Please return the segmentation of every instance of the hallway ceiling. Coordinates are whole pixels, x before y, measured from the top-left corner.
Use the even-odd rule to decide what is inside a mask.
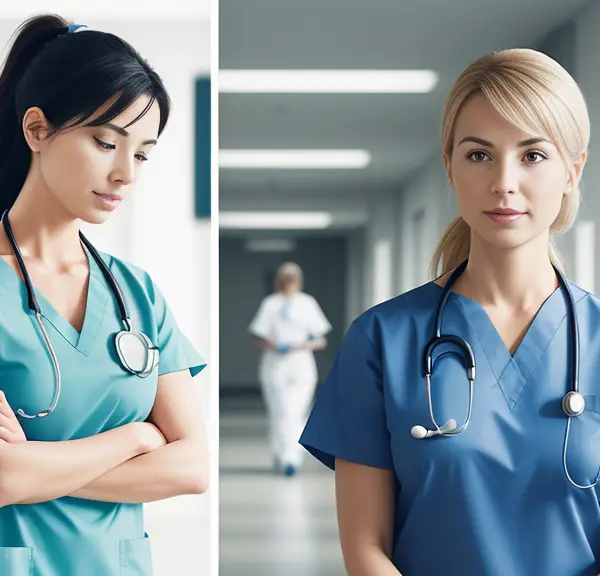
[[[468,63],[484,53],[508,47],[535,47],[540,40],[567,19],[575,16],[587,0],[477,0],[326,0],[219,0],[219,44],[221,69],[375,69],[426,68],[435,70],[441,75],[437,87],[430,94],[222,94],[219,100],[220,148],[366,148],[373,154],[372,164],[364,170],[220,170],[220,193],[225,208],[237,197],[279,197],[285,204],[285,197],[306,192],[344,195],[349,191],[387,191],[399,189],[413,171],[429,161],[438,162],[440,116],[445,96],[455,78]]]

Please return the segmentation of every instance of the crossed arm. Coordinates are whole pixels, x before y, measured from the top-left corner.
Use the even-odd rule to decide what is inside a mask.
[[[148,422],[131,423],[84,439],[59,442],[45,442],[27,441],[18,421],[3,395],[0,395],[0,506],[42,502],[65,496],[86,499],[125,503],[149,502],[182,494],[203,493],[207,488],[209,471],[206,436],[201,407],[188,370],[159,376],[156,399]]]

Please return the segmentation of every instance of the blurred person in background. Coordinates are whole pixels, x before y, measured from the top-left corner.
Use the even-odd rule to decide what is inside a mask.
[[[325,349],[327,342],[325,336],[332,328],[315,298],[303,292],[303,272],[295,262],[282,263],[277,271],[275,282],[275,292],[262,301],[249,327],[249,331],[258,338],[258,346],[263,349],[259,370],[259,378],[268,415],[270,444],[274,460],[275,470],[289,476],[295,475],[301,465],[304,451],[298,442],[310,409],[318,379],[317,368],[313,351]]]
[[[208,459],[202,414],[191,380],[206,364],[179,329],[161,292],[146,271],[110,255],[98,252],[80,232],[80,222],[103,224],[132,190],[169,117],[170,101],[161,79],[129,44],[111,34],[68,23],[57,15],[32,17],[18,28],[0,76],[0,320],[0,574],[13,576],[152,575],[150,541],[144,529],[143,504],[181,494],[202,493],[207,487]]]
[[[553,59],[532,49],[513,49],[490,53],[471,64],[456,81],[446,102],[442,128],[442,158],[449,183],[456,195],[460,214],[442,235],[431,266],[433,280],[367,311],[353,322],[337,355],[335,363],[318,396],[300,442],[335,473],[339,529],[345,564],[350,575],[429,576],[435,574],[537,576],[596,576],[600,571],[600,506],[599,502],[600,428],[600,299],[566,279],[552,237],[573,225],[580,202],[579,184],[587,154],[591,127],[585,100],[575,80]]]

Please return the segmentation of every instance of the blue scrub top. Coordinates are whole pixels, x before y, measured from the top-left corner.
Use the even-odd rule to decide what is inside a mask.
[[[62,375],[62,391],[56,410],[44,419],[19,419],[28,440],[43,441],[63,441],[88,437],[131,422],[146,420],[154,404],[159,375],[188,369],[193,377],[204,368],[205,362],[178,328],[162,294],[146,272],[107,254],[101,253],[121,288],[131,316],[133,329],[143,331],[159,348],[159,365],[147,378],[140,378],[124,371],[119,364],[113,341],[115,333],[123,329],[117,303],[96,262],[86,250],[90,268],[90,277],[85,318],[81,333],[77,332],[36,289],[37,296],[45,325],[59,361]],[[152,574],[150,543],[144,528],[142,504],[114,503],[65,497],[42,503],[0,507],[0,576],[148,576]],[[27,413],[35,413],[48,407],[53,396],[54,376],[51,360],[34,316],[28,310],[25,284],[9,264],[0,257],[0,385],[13,409],[21,408]]]
[[[477,365],[471,423],[465,432],[455,437],[412,438],[410,429],[417,424],[432,428],[422,370],[423,351],[434,334],[435,314],[444,289],[431,282],[366,311],[351,326],[319,395],[300,441],[312,454],[333,470],[336,458],[393,471],[396,483],[392,561],[403,576],[428,576],[439,574],[470,576],[596,576],[600,571],[600,509],[597,489],[582,490],[573,486],[563,473],[562,456],[567,419],[561,409],[561,399],[571,388],[571,345],[566,297],[559,288],[544,302],[513,357],[509,352],[480,303],[452,291],[443,317],[442,334],[456,334],[467,340],[473,348]],[[579,485],[595,481],[600,461],[600,300],[569,282],[576,303],[580,340],[580,390],[586,401],[585,414],[572,420],[567,459],[570,475]],[[439,426],[452,417],[461,426],[468,411],[468,382],[461,358],[440,346],[434,354],[436,361],[432,381],[433,410]]]

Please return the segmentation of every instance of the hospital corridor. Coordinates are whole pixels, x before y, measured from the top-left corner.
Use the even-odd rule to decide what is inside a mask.
[[[365,310],[431,281],[429,266],[441,233],[458,212],[457,201],[448,183],[441,156],[440,119],[445,95],[461,70],[481,54],[516,46],[544,51],[572,73],[586,94],[592,125],[600,115],[600,89],[594,55],[599,53],[600,2],[579,0],[573,2],[524,0],[498,3],[463,2],[370,2],[335,0],[331,2],[274,3],[267,1],[222,0],[220,4],[219,153],[220,223],[219,259],[220,337],[220,559],[222,575],[340,576],[344,574],[335,507],[334,474],[304,449],[301,457],[286,445],[286,435],[295,437],[330,371],[348,328]],[[574,228],[556,239],[570,279],[592,293],[600,280],[596,247],[600,208],[600,168],[589,162],[583,179],[583,207]],[[294,341],[292,324],[302,318],[313,327],[308,342],[317,342],[295,372],[283,366]],[[300,312],[298,293],[311,296],[325,320],[311,324],[311,312]],[[266,323],[282,331],[274,352],[265,349]],[[291,392],[294,386],[309,395],[309,408],[304,410],[302,397]],[[405,77],[395,77],[385,71],[412,71]]]
[[[337,546],[337,527],[335,516],[334,494],[330,474],[316,462],[307,462],[300,477],[290,478],[273,475],[265,439],[267,435],[266,415],[261,402],[254,397],[243,399],[221,400],[222,413],[220,428],[220,491],[221,497],[220,516],[222,528],[220,575],[234,576],[242,573],[249,576],[277,576],[283,573],[290,576],[319,575],[343,576],[341,553]]]

